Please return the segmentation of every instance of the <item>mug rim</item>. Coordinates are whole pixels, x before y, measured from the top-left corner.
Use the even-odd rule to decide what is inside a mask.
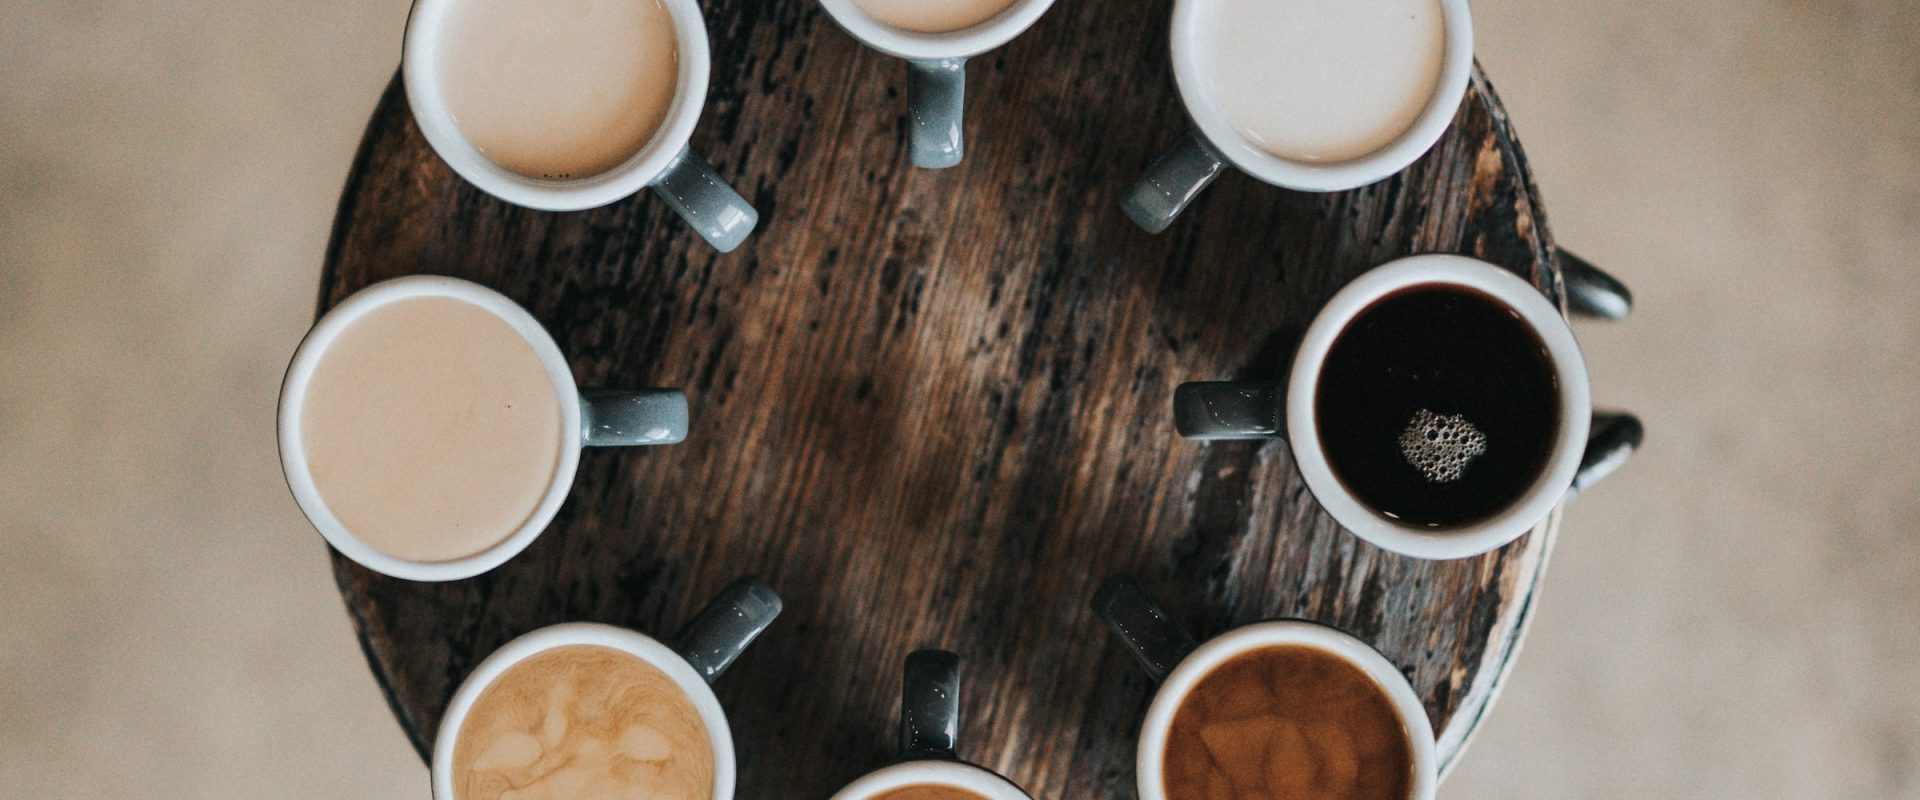
[[[709,81],[711,57],[703,15],[695,0],[659,0],[673,22],[677,52],[676,90],[666,114],[648,141],[622,163],[598,174],[567,180],[550,180],[523,175],[496,164],[477,149],[460,130],[442,96],[439,78],[439,48],[448,9],[463,0],[415,0],[408,17],[403,42],[401,72],[409,107],[430,147],[463,179],[498,199],[525,207],[549,211],[574,211],[602,206],[634,194],[659,179],[688,144],[704,104]]]
[[[1036,22],[1053,4],[1054,0],[1017,0],[993,16],[972,26],[953,31],[933,33],[911,31],[886,24],[872,17],[853,0],[819,0],[820,4],[842,29],[865,44],[893,56],[913,60],[971,57],[1006,44]]]
[[[1288,381],[1285,413],[1287,437],[1296,465],[1315,498],[1343,527],[1376,546],[1416,558],[1449,559],[1476,555],[1515,540],[1546,518],[1571,486],[1583,454],[1591,421],[1590,385],[1581,351],[1561,311],[1529,282],[1504,269],[1473,257],[1445,254],[1425,254],[1401,258],[1367,271],[1338,291],[1313,320],[1298,347]],[[1321,445],[1315,410],[1316,390],[1325,361],[1335,341],[1355,317],[1379,299],[1404,289],[1428,284],[1457,286],[1483,293],[1515,312],[1543,345],[1558,383],[1560,423],[1543,467],[1520,497],[1489,517],[1465,524],[1431,528],[1410,525],[1380,514],[1358,498],[1334,472]]]
[[[903,761],[875,770],[853,781],[834,794],[829,800],[864,800],[884,791],[928,783],[954,786],[981,795],[989,800],[1031,800],[1030,795],[1006,778],[990,770],[968,762],[953,760],[925,759]]]
[[[1432,800],[1438,782],[1435,734],[1422,701],[1399,669],[1374,647],[1336,628],[1305,620],[1278,620],[1248,624],[1215,636],[1186,656],[1160,684],[1142,721],[1136,752],[1136,788],[1142,800],[1166,800],[1162,762],[1171,724],[1181,702],[1201,680],[1222,663],[1243,653],[1272,646],[1293,645],[1310,647],[1331,654],[1362,670],[1388,698],[1407,735],[1412,776],[1408,800]]]
[[[1473,66],[1473,26],[1467,0],[1440,0],[1444,41],[1441,67],[1432,96],[1409,128],[1390,143],[1370,153],[1344,161],[1328,163],[1303,162],[1275,155],[1246,140],[1219,111],[1204,89],[1199,67],[1190,51],[1189,42],[1196,34],[1197,16],[1206,0],[1175,0],[1170,35],[1170,50],[1176,83],[1189,116],[1205,138],[1237,168],[1269,184],[1302,191],[1341,191],[1377,182],[1399,172],[1427,153],[1447,131],[1465,95]]]
[[[322,315],[297,347],[282,383],[277,412],[278,450],[285,480],[304,515],[334,549],[362,566],[392,577],[425,582],[456,580],[488,572],[520,552],[542,533],[567,497],[579,463],[582,426],[579,393],[566,360],[549,333],[523,307],[498,292],[467,280],[435,275],[412,275],[380,281],[358,290]],[[441,297],[464,301],[495,315],[522,337],[540,361],[554,389],[561,413],[559,455],[545,493],[524,522],[500,541],[470,556],[444,561],[423,562],[399,558],[378,550],[357,536],[333,514],[316,486],[303,449],[301,423],[307,391],[315,369],[341,333],[370,311],[392,302],[421,297]]]
[[[518,636],[492,652],[465,677],[451,699],[436,733],[430,766],[432,796],[441,800],[454,800],[452,761],[462,723],[481,693],[509,668],[531,657],[559,647],[574,645],[602,646],[629,654],[662,671],[683,691],[700,716],[708,734],[714,763],[714,782],[712,800],[727,800],[734,795],[736,765],[730,727],[713,689],[681,655],[654,638],[624,627],[592,622],[568,622],[546,626]]]

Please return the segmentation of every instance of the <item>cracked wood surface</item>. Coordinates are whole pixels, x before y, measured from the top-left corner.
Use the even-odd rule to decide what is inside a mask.
[[[1310,498],[1281,443],[1190,443],[1173,436],[1169,395],[1181,380],[1282,376],[1302,328],[1332,291],[1367,267],[1415,251],[1468,253],[1514,270],[1559,297],[1553,247],[1523,158],[1496,97],[1478,70],[1450,134],[1404,174],[1365,189],[1319,196],[1282,191],[1229,171],[1163,236],[1136,231],[1116,207],[1124,189],[1185,124],[1165,59],[1165,3],[1122,14],[1102,4],[1061,4],[1013,44],[969,62],[967,160],[949,171],[914,170],[906,160],[902,64],[857,46],[809,0],[706,2],[715,62],[709,104],[692,144],[763,213],[760,227],[738,252],[718,256],[648,193],[593,211],[553,215],[506,206],[458,180],[420,138],[396,79],[378,105],[342,198],[322,281],[321,308],[376,280],[415,272],[465,276],[518,299],[553,332],[583,387],[683,387],[694,410],[688,441],[668,448],[586,451],[570,498],[546,534],[507,565],[476,579],[431,585],[381,578],[334,554],[334,573],[372,668],[410,739],[425,754],[451,692],[477,661],[510,638],[551,622],[595,619],[667,636],[733,576],[758,573],[786,598],[786,613],[716,688],[733,721],[743,798],[821,797],[892,758],[901,659],[918,646],[951,648],[965,659],[963,757],[1008,774],[1039,798],[1131,797],[1133,739],[1151,688],[1086,607],[1099,581],[1116,572],[1135,573],[1201,638],[1258,618],[1299,617],[1330,623],[1376,645],[1411,678],[1439,732],[1442,762],[1451,764],[1493,697],[1522,633],[1558,517],[1500,551],[1457,562],[1421,562],[1381,552],[1339,529]]]

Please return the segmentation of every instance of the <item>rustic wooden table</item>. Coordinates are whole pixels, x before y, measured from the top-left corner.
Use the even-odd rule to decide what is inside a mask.
[[[1462,252],[1505,266],[1562,298],[1556,255],[1525,161],[1494,91],[1477,71],[1450,135],[1403,175],[1357,191],[1323,195],[1287,193],[1230,171],[1164,236],[1143,235],[1118,210],[1123,191],[1185,124],[1166,63],[1164,3],[1123,11],[1098,3],[1061,3],[1021,39],[970,63],[969,152],[960,167],[930,172],[907,164],[901,64],[855,45],[809,0],[708,1],[714,88],[693,144],[762,211],[761,227],[740,251],[719,256],[648,194],[590,212],[553,214],[506,206],[457,179],[421,139],[396,81],[378,104],[341,201],[320,292],[322,309],[371,282],[412,272],[457,275],[495,288],[525,304],[555,335],[583,386],[680,386],[690,395],[694,423],[683,445],[586,452],[570,500],[547,532],[518,558],[478,579],[430,585],[380,577],[335,554],[334,572],[372,668],[411,741],[425,754],[449,696],[476,662],[507,639],[552,622],[595,619],[666,636],[732,577],[757,573],[784,595],[788,611],[716,688],[735,725],[743,798],[818,798],[891,758],[901,659],[914,647],[950,648],[966,659],[964,757],[1007,774],[1041,798],[1131,797],[1133,735],[1151,688],[1088,609],[1089,596],[1109,574],[1135,573],[1202,637],[1249,620],[1285,616],[1322,620],[1370,641],[1410,676],[1437,728],[1443,764],[1453,763],[1496,694],[1525,627],[1558,516],[1510,546],[1467,561],[1422,562],[1379,551],[1337,528],[1308,495],[1283,444],[1186,442],[1173,435],[1169,395],[1181,380],[1280,376],[1303,326],[1334,289],[1367,267],[1413,252]]]

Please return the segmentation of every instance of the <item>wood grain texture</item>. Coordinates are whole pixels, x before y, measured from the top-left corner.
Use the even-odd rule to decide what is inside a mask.
[[[743,798],[818,798],[892,758],[901,659],[914,647],[942,646],[965,657],[963,756],[1011,776],[1039,798],[1131,797],[1133,738],[1151,688],[1086,607],[1097,583],[1117,571],[1137,574],[1201,637],[1259,618],[1302,617],[1330,623],[1377,645],[1422,692],[1450,764],[1493,696],[1523,629],[1557,519],[1501,551],[1457,562],[1421,562],[1378,551],[1339,529],[1310,498],[1283,444],[1186,442],[1173,436],[1169,396],[1181,380],[1282,376],[1302,328],[1332,291],[1370,265],[1415,252],[1465,252],[1512,269],[1559,297],[1553,250],[1522,155],[1493,92],[1478,72],[1450,135],[1403,175],[1356,191],[1316,196],[1282,191],[1230,171],[1164,236],[1140,234],[1116,207],[1124,189],[1185,124],[1166,63],[1165,7],[1062,3],[1013,44],[970,62],[968,157],[954,170],[920,171],[907,165],[903,65],[855,45],[809,0],[712,0],[713,93],[693,144],[762,211],[762,226],[740,251],[718,256],[648,194],[585,213],[553,214],[508,207],[458,180],[420,138],[396,81],[379,104],[341,202],[320,296],[323,309],[370,282],[409,273],[457,274],[519,299],[554,333],[583,387],[680,386],[693,401],[692,435],[673,448],[586,451],[570,498],[549,530],[517,559],[477,579],[432,585],[381,578],[335,554],[334,572],[371,664],[408,735],[424,755],[452,691],[477,661],[511,637],[554,622],[595,619],[667,636],[732,577],[758,573],[787,599],[787,613],[716,688],[735,725]]]

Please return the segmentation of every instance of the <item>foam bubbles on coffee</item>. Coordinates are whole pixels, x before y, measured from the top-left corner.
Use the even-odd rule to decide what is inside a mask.
[[[1400,449],[1407,462],[1431,482],[1447,483],[1459,480],[1473,460],[1486,452],[1486,436],[1461,414],[1442,416],[1422,407],[1413,417],[1399,439]]]

